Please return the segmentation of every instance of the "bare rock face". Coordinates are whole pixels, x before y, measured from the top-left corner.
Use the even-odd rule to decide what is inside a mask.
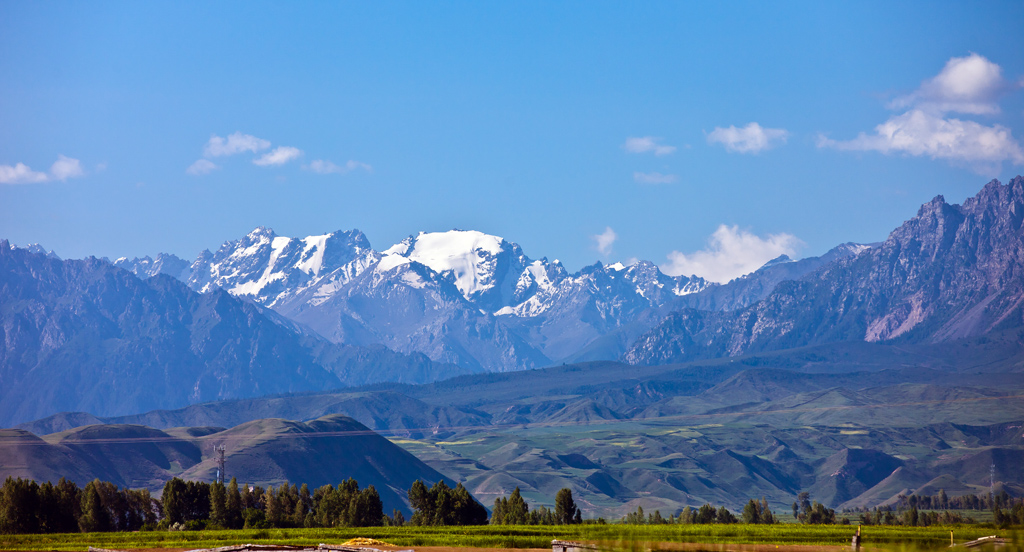
[[[884,243],[828,265],[796,281],[783,281],[765,299],[736,312],[710,312],[688,309],[674,312],[661,324],[635,342],[623,358],[633,364],[653,364],[739,354],[840,341],[883,341],[938,342],[981,335],[999,329],[1024,327],[1024,178],[1018,176],[1005,185],[994,180],[962,205],[949,205],[941,195],[922,206],[917,215],[892,232]]]

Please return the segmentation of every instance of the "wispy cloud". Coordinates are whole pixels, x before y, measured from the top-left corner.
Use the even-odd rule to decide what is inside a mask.
[[[595,246],[597,250],[602,256],[607,257],[611,254],[613,245],[617,239],[617,235],[609,225],[602,233],[590,236],[595,241]]]
[[[677,148],[675,146],[659,144],[660,138],[647,136],[643,137],[628,137],[622,147],[626,151],[630,153],[653,153],[657,156],[661,156],[671,154],[675,152]]]
[[[239,132],[236,132],[225,138],[215,135],[211,136],[204,149],[204,156],[209,157],[213,157],[228,156],[246,152],[256,153],[268,148],[272,145],[269,141]]]
[[[949,117],[949,113],[972,115],[985,115],[999,113],[998,96],[1015,87],[1003,79],[1000,66],[973,52],[968,56],[951,58],[939,74],[925,81],[913,93],[896,98],[887,106],[891,109],[907,109],[874,127],[874,133],[861,133],[851,140],[835,140],[819,133],[817,144],[819,148],[830,148],[842,151],[875,151],[885,154],[893,153],[942,159],[956,165],[966,166],[983,175],[998,173],[1004,161],[1024,165],[1024,150],[1009,128],[996,124],[989,126],[975,121]]]
[[[643,173],[645,172],[634,172],[633,177],[635,182],[643,184],[666,184],[675,183],[678,179],[677,175],[671,174],[664,174],[657,172]]]
[[[200,159],[196,161],[186,169],[186,173],[194,176],[205,175],[221,167],[206,159]]]
[[[62,155],[58,155],[58,159],[51,166],[49,174],[42,172],[34,171],[28,166],[23,163],[17,163],[13,165],[0,165],[0,184],[24,184],[41,183],[53,180],[64,181],[71,178],[76,178],[86,175],[79,160]]]
[[[706,248],[687,255],[675,250],[668,254],[668,262],[660,268],[668,275],[696,275],[715,282],[724,283],[758,269],[769,261],[783,254],[793,256],[804,243],[789,233],[770,234],[763,238],[734,226],[721,225],[708,240]]]
[[[271,151],[254,160],[253,163],[259,166],[277,166],[285,164],[296,159],[302,155],[302,151],[297,148],[288,146],[280,146]]]
[[[52,178],[62,181],[72,178],[82,177],[85,173],[78,159],[70,158],[60,154],[57,161],[51,167],[50,171]]]
[[[741,128],[730,126],[726,128],[717,127],[706,137],[709,144],[721,143],[729,152],[740,153],[758,153],[785,144],[790,133],[784,129],[764,128],[756,122],[752,122]]]
[[[344,165],[339,165],[327,160],[315,160],[302,168],[304,168],[318,174],[343,174],[354,170],[361,169],[372,173],[372,167],[368,164],[352,160],[347,161]]]

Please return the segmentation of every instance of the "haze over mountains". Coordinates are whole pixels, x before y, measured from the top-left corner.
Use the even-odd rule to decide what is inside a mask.
[[[386,435],[445,475],[461,481],[484,503],[519,485],[530,500],[543,500],[562,486],[572,486],[588,514],[619,515],[639,505],[670,509],[704,501],[734,505],[763,494],[779,506],[807,488],[830,506],[881,505],[895,496],[943,485],[981,493],[989,464],[1000,470],[1002,489],[1024,494],[1018,469],[1024,449],[1019,430],[1024,412],[1024,177],[1004,184],[993,181],[960,206],[935,198],[879,245],[841,244],[820,258],[775,260],[749,275],[719,286],[694,277],[667,277],[652,263],[593,265],[571,275],[556,261],[530,259],[515,243],[474,231],[421,233],[379,252],[356,230],[298,239],[281,237],[262,227],[189,263],[169,255],[130,260],[62,260],[40,248],[20,249],[0,241],[0,423],[42,435],[94,424],[130,424],[152,428],[235,426],[269,418],[305,421],[343,413]],[[301,477],[295,466],[274,477]]]
[[[530,260],[517,244],[473,230],[418,234],[381,252],[372,249],[365,235],[356,230],[299,238],[280,237],[270,229],[258,228],[239,240],[227,242],[214,254],[204,250],[188,268],[183,260],[166,254],[138,259],[117,259],[113,264],[144,278],[166,273],[184,281],[194,290],[205,294],[219,288],[270,308],[334,342],[355,345],[381,344],[402,353],[421,352],[436,361],[454,364],[473,371],[509,371],[583,360],[619,358],[630,342],[673,310],[688,307],[721,310],[745,307],[768,293],[778,282],[802,276],[830,262],[856,253],[868,247],[845,243],[822,256],[794,262],[782,256],[758,271],[724,286],[693,277],[664,275],[654,264],[643,260],[631,266],[595,264],[570,275],[558,261]]]

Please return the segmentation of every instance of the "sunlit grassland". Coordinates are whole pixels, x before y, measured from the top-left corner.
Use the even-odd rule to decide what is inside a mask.
[[[550,548],[551,539],[577,540],[600,543],[603,548],[625,550],[656,550],[668,543],[817,545],[848,546],[855,526],[812,526],[789,524],[765,525],[670,525],[632,526],[614,525],[552,526],[402,527],[339,528],[335,529],[271,529],[261,530],[107,533],[47,535],[0,535],[0,548],[8,550],[86,550],[89,546],[117,549],[140,548],[209,548],[233,544],[266,543],[315,546],[320,543],[339,544],[356,536],[382,540],[399,547],[433,546],[495,548]],[[1022,531],[1001,531],[977,526],[933,527],[902,527],[871,526],[863,528],[863,544],[868,548],[877,545],[898,545],[922,549],[948,547],[951,529],[958,543],[996,533],[1014,538],[1013,550],[1022,550]]]

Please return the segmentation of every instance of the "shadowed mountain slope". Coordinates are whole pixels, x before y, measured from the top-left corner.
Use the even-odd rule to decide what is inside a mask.
[[[86,411],[101,416],[134,413],[157,407],[172,408],[203,401],[286,392],[334,389],[349,383],[364,383],[382,378],[409,381],[423,381],[465,372],[457,367],[436,364],[422,355],[401,355],[382,348],[362,349],[331,344],[311,333],[300,333],[292,322],[220,290],[201,295],[163,274],[144,281],[99,259],[62,261],[0,243],[0,422],[4,426],[61,411]]]
[[[1024,178],[1018,176],[1005,185],[994,180],[962,205],[948,205],[941,196],[922,206],[917,215],[892,232],[886,241],[853,257],[839,260],[800,280],[782,282],[764,300],[737,312],[678,311],[636,342],[623,358],[633,364],[656,364],[700,358],[735,356],[746,353],[853,340],[939,343],[1024,326]]]

